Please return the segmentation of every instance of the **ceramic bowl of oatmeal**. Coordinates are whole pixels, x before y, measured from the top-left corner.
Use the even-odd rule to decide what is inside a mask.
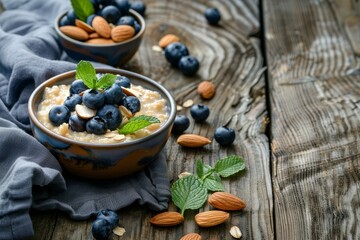
[[[139,74],[119,69],[96,68],[97,77],[108,73],[130,80],[130,86],[121,87],[123,96],[120,103],[103,104],[116,110],[116,116],[120,115],[115,126],[110,127],[113,118],[112,111],[104,106],[96,110],[90,109],[84,101],[77,103],[73,109],[66,104],[73,89],[72,85],[75,81],[76,71],[71,71],[52,77],[36,88],[30,97],[28,107],[32,131],[35,138],[48,148],[59,161],[63,169],[74,175],[95,179],[107,179],[121,177],[131,174],[143,168],[158,157],[169,138],[176,113],[175,101],[169,92],[161,85],[155,81]],[[134,121],[145,117],[157,120],[143,128],[133,131],[130,122],[134,125]],[[58,106],[68,106],[67,120],[57,123],[59,113],[63,114],[60,109],[54,116],[54,109],[58,110]],[[106,119],[106,127],[100,133],[97,129],[99,123],[98,118]],[[88,89],[78,94],[82,99],[93,90]],[[140,105],[135,109],[131,101],[127,100],[137,98]],[[79,130],[77,118],[84,122],[83,128]]]

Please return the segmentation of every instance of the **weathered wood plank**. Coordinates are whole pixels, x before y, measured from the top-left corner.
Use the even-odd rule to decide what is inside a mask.
[[[184,171],[194,172],[194,164],[197,159],[202,159],[204,163],[213,165],[218,159],[233,154],[241,155],[246,161],[246,172],[225,181],[226,190],[244,199],[249,204],[244,211],[231,213],[231,219],[224,224],[210,229],[198,228],[194,221],[195,211],[186,212],[186,222],[180,226],[165,229],[150,226],[149,219],[155,213],[135,206],[119,211],[121,217],[120,223],[126,230],[125,235],[118,239],[180,239],[185,233],[198,232],[205,239],[231,239],[229,232],[231,226],[236,225],[241,228],[244,239],[274,239],[272,212],[272,198],[268,140],[265,134],[267,119],[263,62],[259,40],[248,37],[259,32],[259,9],[258,2],[249,0],[241,1],[170,1],[148,0],[146,20],[147,28],[144,40],[137,55],[125,68],[141,73],[158,81],[171,90],[179,106],[188,99],[193,99],[195,103],[203,103],[209,106],[211,111],[210,117],[205,124],[196,124],[192,121],[187,133],[196,133],[212,138],[215,128],[224,124],[237,130],[237,138],[233,146],[226,148],[220,147],[215,141],[209,146],[199,149],[186,149],[176,145],[176,136],[172,136],[167,144],[168,166],[168,173],[171,179],[175,180],[178,174]],[[170,67],[162,54],[151,49],[165,33],[176,33],[188,47],[191,54],[200,59],[201,65],[198,76],[187,78],[176,69]],[[75,223],[59,213],[54,229],[44,230],[44,218],[49,219],[43,214],[32,214],[37,238],[47,239],[43,234],[49,231],[54,239],[91,239],[89,227],[92,220]],[[197,84],[202,80],[210,80],[217,85],[217,93],[211,101],[202,101],[196,92]],[[211,26],[206,23],[203,13],[208,5],[218,7],[222,14],[221,26]],[[180,113],[190,116],[188,109],[183,109]],[[211,209],[208,204],[202,210]],[[172,204],[170,210],[177,210]]]
[[[269,83],[271,107],[271,145],[272,149],[276,235],[278,239],[360,239],[359,221],[360,157],[359,131],[360,127],[358,102],[360,98],[360,90],[359,59],[355,55],[345,32],[344,25],[340,24],[335,14],[337,10],[330,1],[265,0],[264,5],[264,15],[267,58],[269,69]]]

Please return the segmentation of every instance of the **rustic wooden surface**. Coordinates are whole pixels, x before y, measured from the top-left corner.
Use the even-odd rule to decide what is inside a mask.
[[[244,199],[248,205],[243,211],[231,212],[231,218],[225,224],[212,228],[198,228],[194,221],[194,216],[198,211],[189,211],[185,213],[185,223],[179,226],[168,228],[152,227],[148,221],[155,213],[137,205],[119,211],[120,217],[120,225],[127,230],[123,237],[114,236],[113,239],[179,239],[184,235],[191,232],[197,232],[205,239],[231,239],[229,231],[233,225],[239,226],[245,239],[274,239],[273,212],[273,201],[270,172],[270,158],[269,143],[265,131],[268,121],[266,106],[265,81],[260,39],[251,36],[258,36],[260,32],[259,2],[255,0],[233,1],[186,1],[148,0],[146,19],[147,27],[145,37],[137,56],[125,67],[130,70],[141,73],[154,79],[161,83],[172,92],[178,104],[182,105],[186,100],[191,99],[196,103],[203,103],[209,106],[212,113],[205,124],[195,124],[192,120],[188,133],[201,134],[212,139],[215,128],[224,124],[237,130],[237,138],[232,147],[223,148],[213,141],[211,145],[198,149],[186,149],[176,145],[176,136],[172,136],[167,144],[168,173],[171,180],[175,180],[180,173],[185,171],[194,172],[194,164],[197,159],[202,159],[204,163],[213,165],[220,158],[234,154],[242,156],[246,162],[246,171],[225,181],[226,190]],[[91,223],[94,219],[82,222],[71,221],[65,214],[55,212],[31,212],[35,233],[34,239],[91,239]],[[157,52],[152,49],[163,35],[169,33],[177,34],[188,47],[191,53],[200,60],[201,66],[197,76],[189,78],[184,76],[176,69],[170,67],[161,52]],[[201,100],[196,91],[197,84],[202,80],[210,80],[217,85],[217,92],[214,98],[208,101]],[[221,11],[222,19],[220,26],[208,26],[203,14],[206,8],[211,6],[216,7]],[[180,113],[190,116],[188,109],[183,109]],[[171,204],[169,210],[176,210],[175,206]],[[199,211],[210,209],[208,205]]]

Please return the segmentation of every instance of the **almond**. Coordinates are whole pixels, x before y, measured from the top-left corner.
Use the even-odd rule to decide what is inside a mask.
[[[78,116],[84,119],[89,119],[95,116],[96,114],[96,110],[91,109],[87,107],[84,105],[77,104],[75,107],[75,110]]]
[[[140,92],[133,89],[125,88],[126,87],[121,87],[124,94],[128,96],[132,96],[139,97],[143,95],[140,93]]]
[[[240,239],[242,236],[242,234],[240,228],[236,226],[232,226],[230,230],[230,232],[229,230],[231,236],[236,239]]]
[[[62,26],[58,29],[60,29],[60,31],[69,37],[70,37],[77,40],[84,41],[88,39],[89,37],[88,33],[84,30],[78,27],[74,26]]]
[[[96,32],[92,32],[94,33],[90,33],[89,36],[90,39],[95,38],[101,38],[99,34]]]
[[[180,145],[186,147],[201,147],[211,143],[211,142],[212,141],[207,138],[199,135],[193,134],[183,134],[178,137],[177,142]]]
[[[106,38],[110,38],[111,34],[111,29],[108,23],[104,18],[100,16],[97,16],[93,19],[92,24],[94,29],[101,37]]]
[[[190,233],[185,235],[179,240],[202,240],[202,238],[199,234],[195,233]]]
[[[164,36],[160,39],[159,44],[159,46],[163,48],[167,47],[169,44],[180,41],[180,38],[173,34],[168,34]]]
[[[111,34],[111,38],[116,42],[121,42],[127,40],[131,38],[135,35],[135,30],[133,27],[126,25],[120,25],[113,28],[112,27]]]
[[[195,215],[195,222],[201,227],[210,227],[218,225],[226,221],[229,217],[229,213],[223,211],[217,210],[210,210],[212,211],[207,211],[199,213]]]
[[[87,32],[90,33],[94,32],[94,28],[86,23],[78,19],[75,19],[75,25],[80,28],[81,28]]]
[[[210,99],[214,96],[215,92],[216,89],[214,84],[209,81],[202,81],[198,86],[197,90],[200,95],[203,99]]]
[[[184,218],[180,213],[176,212],[164,212],[155,216],[150,219],[150,223],[156,226],[167,227],[171,226],[175,226],[183,222],[184,220]]]
[[[123,116],[124,116],[129,119],[133,117],[133,116],[132,112],[128,110],[125,106],[121,105],[119,105],[119,109],[122,115]]]
[[[236,196],[232,194],[224,192],[215,192],[209,196],[208,201],[209,204],[218,209],[228,211],[233,211],[240,210],[246,207],[246,203],[243,200]]]
[[[115,43],[110,39],[102,38],[94,38],[87,40],[86,43],[93,44],[111,44]]]

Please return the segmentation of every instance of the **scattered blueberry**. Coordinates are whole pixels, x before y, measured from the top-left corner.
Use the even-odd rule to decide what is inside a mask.
[[[97,240],[108,240],[110,237],[112,232],[112,228],[109,222],[103,219],[96,219],[92,224],[92,233],[93,237]]]
[[[130,79],[124,76],[117,76],[116,81],[115,79],[115,84],[119,85],[121,87],[130,88],[131,84],[131,83]]]
[[[104,104],[105,100],[105,95],[99,91],[94,89],[89,89],[91,90],[86,90],[83,95],[83,104],[87,107],[91,109],[97,109],[101,108]]]
[[[132,2],[130,5],[130,8],[137,12],[143,16],[144,16],[146,9],[146,5],[141,1],[134,1],[136,2]]]
[[[180,59],[179,64],[179,66],[178,66],[180,70],[184,75],[191,76],[195,74],[198,70],[200,65],[199,64],[198,60],[195,57],[191,56],[184,56]]]
[[[128,25],[134,27],[135,21],[134,17],[130,16],[123,16],[121,17],[120,17],[117,23],[117,25]]]
[[[107,129],[107,125],[106,121],[102,118],[98,116],[96,116],[87,121],[86,126],[86,131],[89,133],[93,133],[97,135],[101,135],[106,133]]]
[[[134,96],[128,96],[123,99],[123,105],[134,114],[135,113],[139,111],[140,111],[140,106],[141,108],[140,102],[138,98]]]
[[[82,97],[78,94],[74,94],[69,96],[65,99],[64,104],[70,111],[74,111],[77,104],[81,104],[82,102]]]
[[[130,4],[129,4],[128,0],[114,0],[114,4],[120,11],[122,15],[128,14],[130,8]]]
[[[63,16],[65,17],[62,17],[60,21],[59,26],[63,26],[70,25],[70,23],[67,17],[68,16]]]
[[[194,104],[190,109],[190,113],[191,115],[195,121],[196,122],[204,122],[208,117],[210,112],[208,107],[206,105],[200,104]]]
[[[68,122],[70,115],[70,111],[66,106],[62,105],[59,105],[52,107],[49,112],[49,119],[55,126],[59,126],[63,123]]]
[[[88,89],[86,85],[85,85],[81,79],[76,79],[78,80],[73,81],[70,87],[70,95],[75,94],[79,94],[84,91]]]
[[[108,21],[108,23],[111,23],[116,24],[116,23],[121,16],[121,13],[118,8],[112,5],[108,5],[101,9],[100,15]]]
[[[112,229],[116,227],[118,224],[119,219],[118,214],[114,211],[108,209],[104,209],[104,210],[99,211],[97,215],[96,219],[103,219],[109,222]]]
[[[179,42],[175,42],[170,44],[165,48],[165,58],[166,58],[168,62],[170,62],[172,66],[177,67],[178,67],[179,62],[182,57],[185,56],[189,55],[189,52],[186,46],[183,44]]]
[[[86,23],[91,26],[92,26],[92,23],[93,19],[98,15],[95,14],[91,14],[93,15],[88,16],[86,20]]]
[[[75,25],[75,19],[77,18],[74,10],[72,9],[70,9],[67,13],[66,15],[70,24],[71,25]]]
[[[141,25],[135,20],[134,22],[135,34],[137,34],[141,29]]]
[[[69,124],[69,128],[73,131],[80,132],[82,132],[86,130],[86,122],[88,122],[84,119],[80,118],[77,114],[74,114],[70,116],[68,124]]]
[[[116,84],[112,84],[110,88],[105,89],[104,93],[105,97],[105,103],[108,104],[117,104],[124,96],[123,92],[120,86]]]
[[[190,124],[189,118],[184,115],[177,115],[175,118],[172,130],[172,133],[177,134],[184,132],[189,126]]]
[[[122,116],[118,108],[119,107],[117,107],[113,105],[105,105],[97,111],[97,115],[105,120],[107,124],[107,128],[111,130],[116,130],[114,129],[118,128],[121,123],[122,119]]]
[[[234,142],[235,138],[235,133],[234,129],[226,127],[222,126],[224,127],[219,127],[215,130],[214,137],[217,142],[222,146],[228,146],[232,144]]]
[[[217,25],[221,18],[220,12],[219,12],[217,8],[208,8],[206,9],[204,14],[209,24],[213,25]]]

